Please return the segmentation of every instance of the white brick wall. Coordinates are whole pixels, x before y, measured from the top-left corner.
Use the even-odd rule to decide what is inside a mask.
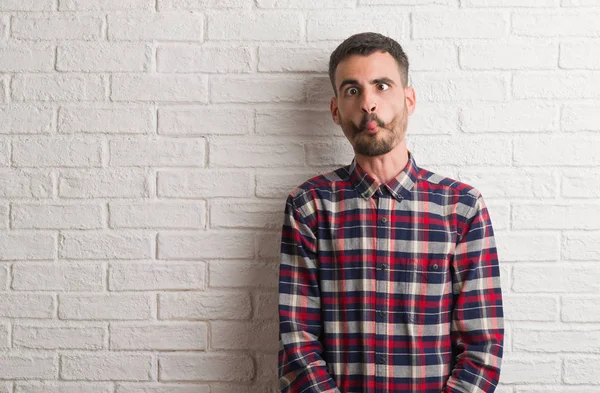
[[[327,71],[328,54],[349,34],[372,30],[393,36],[405,47],[411,63],[410,79],[417,92],[417,110],[409,121],[408,144],[420,165],[474,185],[484,193],[494,225],[501,259],[506,321],[506,345],[499,393],[600,392],[600,283],[600,0],[0,0],[0,393],[275,393],[276,389],[278,249],[285,195],[306,178],[350,162],[352,152],[340,129],[331,120],[327,103],[331,94]]]

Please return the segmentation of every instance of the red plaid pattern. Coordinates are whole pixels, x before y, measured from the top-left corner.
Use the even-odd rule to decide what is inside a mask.
[[[498,258],[491,221],[481,194],[473,187],[418,167],[410,150],[409,160],[404,170],[387,184],[380,185],[354,161],[350,165],[308,180],[288,196],[282,233],[279,285],[279,379],[281,393],[352,392],[387,393],[494,392],[499,379],[504,337],[502,298]]]

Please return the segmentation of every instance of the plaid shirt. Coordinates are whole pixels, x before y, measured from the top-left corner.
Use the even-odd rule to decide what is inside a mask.
[[[353,160],[350,165],[311,179],[301,185],[288,196],[282,233],[279,285],[279,372],[280,390],[284,393],[348,392],[383,393],[494,392],[499,379],[504,337],[502,298],[498,258],[491,221],[481,194],[473,187],[418,167],[410,150],[409,161],[401,173],[386,184],[380,185]]]

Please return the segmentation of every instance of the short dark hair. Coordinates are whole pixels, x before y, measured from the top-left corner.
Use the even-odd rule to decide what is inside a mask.
[[[407,87],[408,81],[408,74],[409,64],[408,59],[402,47],[397,41],[378,33],[368,32],[354,34],[345,40],[332,52],[329,62],[329,75],[336,97],[337,95],[337,89],[335,85],[335,72],[339,63],[348,57],[355,55],[367,56],[375,52],[387,52],[395,59],[399,67],[403,85]]]

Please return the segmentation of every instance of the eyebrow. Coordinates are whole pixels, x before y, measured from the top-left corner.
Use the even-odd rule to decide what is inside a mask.
[[[387,77],[382,77],[374,79],[369,83],[371,84],[386,83],[386,84],[395,85],[395,82],[391,79]],[[358,80],[354,79],[344,79],[341,83],[339,89],[340,92],[342,90],[344,86],[351,85],[359,85],[359,84]]]

